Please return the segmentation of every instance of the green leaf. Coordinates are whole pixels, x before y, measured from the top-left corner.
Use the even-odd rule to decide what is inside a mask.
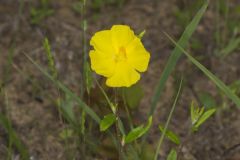
[[[129,143],[140,137],[141,137],[142,133],[143,133],[144,127],[143,125],[140,126],[131,130],[127,135],[124,140],[125,143]]]
[[[167,160],[177,160],[177,151],[175,149],[171,149],[171,150],[167,157]]]
[[[220,52],[220,55],[225,56],[229,55],[231,53],[235,50],[240,48],[240,38],[234,38],[232,39],[231,39],[227,46]]]
[[[240,80],[238,80],[234,81],[234,82],[229,85],[231,86],[229,86],[233,93],[236,93],[234,94],[239,95],[240,93]]]
[[[215,83],[215,85],[217,85],[225,94],[227,96],[238,106],[236,107],[240,107],[240,99],[237,95],[232,92],[230,88],[225,85],[221,80],[212,73],[205,67],[193,57],[187,52],[176,42],[167,34],[165,32],[165,34],[171,41],[171,42],[183,52],[193,64],[197,66],[207,77]]]
[[[76,120],[75,115],[73,109],[74,111],[74,104],[73,100],[75,100],[67,94],[65,94],[65,98],[63,99],[58,98],[57,101],[58,106],[60,107],[62,112],[64,116],[64,119],[65,117],[68,121],[68,122],[72,123],[76,123]]]
[[[158,101],[164,88],[166,82],[169,76],[175,67],[178,60],[182,54],[183,51],[178,47],[175,47],[171,54],[170,58],[168,60],[167,64],[166,64],[160,79],[157,86],[152,100],[150,114],[151,115],[153,114],[156,108],[157,104]],[[206,9],[208,5],[208,0],[206,0],[202,7],[201,8],[197,13],[193,19],[190,23],[186,28],[178,42],[179,46],[180,46],[183,48],[185,48],[186,47],[188,43],[190,38],[197,27],[199,23],[200,20],[205,12]]]
[[[142,125],[138,127],[131,130],[124,139],[125,144],[126,143],[129,143],[139,138],[146,133],[149,129],[152,123],[152,116],[150,116],[148,120],[148,122],[145,128],[143,125]]]
[[[132,109],[133,109],[138,106],[140,102],[144,95],[143,91],[139,83],[136,84],[128,88],[123,88],[123,90],[124,98],[128,106]]]
[[[178,145],[180,144],[180,140],[178,136],[173,132],[169,130],[166,130],[166,134],[165,132],[166,137],[174,143]],[[160,125],[159,124],[159,128],[162,133],[163,133],[164,129],[164,127]]]
[[[193,101],[192,101],[190,109],[191,109],[191,113],[190,111],[191,115],[191,123],[194,124],[195,124],[196,120],[197,122],[198,116],[196,113],[197,113],[195,110],[195,106]]]
[[[74,93],[63,84],[59,81],[56,80],[49,74],[39,65],[35,62],[32,58],[25,54],[25,55],[29,60],[31,62],[45,75],[48,79],[52,81],[54,85],[55,85],[66,94],[68,94],[68,96],[69,96],[77,102],[79,107],[85,111],[92,119],[98,123],[100,122],[100,118],[99,117],[87,104],[83,102],[81,98],[80,98]]]
[[[84,69],[85,79],[87,93],[90,94],[90,91],[93,86],[93,81],[92,72],[90,68],[90,66],[88,62],[85,62],[84,66],[85,65]]]
[[[81,130],[81,134],[84,135],[85,133],[86,125],[85,127],[86,119],[86,112],[84,111],[82,111],[81,116],[81,122],[80,126]]]
[[[173,115],[173,113],[175,109],[178,99],[178,97],[179,97],[182,86],[183,79],[181,77],[181,79],[177,93],[176,98],[175,96],[174,102],[171,109],[166,122],[160,138],[158,142],[157,148],[155,153],[154,160],[157,160],[158,158],[158,157],[160,150],[162,144],[167,130],[171,119]]]
[[[118,118],[117,124],[120,131],[123,136],[125,136],[125,129],[124,128],[123,123],[120,118],[119,120]]]
[[[145,34],[146,30],[143,30],[138,36],[141,40],[142,38]]]
[[[103,119],[101,120],[100,125],[100,131],[104,131],[108,129],[110,126],[114,124],[114,123],[117,119],[115,115],[113,114],[107,114],[109,115],[105,115]]]
[[[67,94],[74,100],[78,103],[78,107],[86,112],[96,123],[100,124],[101,119],[99,117],[85,102],[83,102],[81,98],[80,98],[67,87],[64,84],[59,81],[57,81],[49,74],[38,64],[34,61],[31,57],[24,53],[24,54],[33,65],[41,72],[56,86],[62,91],[66,94]],[[108,134],[112,139],[116,147],[118,147],[116,138],[115,138],[111,132],[107,132]]]
[[[209,108],[216,107],[216,105],[217,105],[215,100],[212,95],[206,92],[201,92],[199,95],[199,99],[205,108]]]
[[[216,112],[216,109],[214,108],[212,109],[210,109],[203,113],[202,115],[194,126],[195,128],[199,128],[200,124],[201,125],[209,118]]]
[[[201,108],[197,106],[196,107],[194,103],[192,100],[191,107],[191,122],[193,126],[195,125],[204,112],[204,107]]]
[[[29,159],[29,155],[28,151],[26,147],[22,142],[20,139],[12,126],[11,121],[7,118],[9,117],[7,117],[1,113],[0,114],[0,125],[3,126],[3,127],[6,131],[8,135],[9,141],[11,143],[15,146],[19,153],[20,153],[21,157],[22,160],[27,160]]]
[[[116,110],[117,106],[113,104],[110,100],[110,99],[107,94],[98,82],[96,79],[96,84],[97,84],[100,90],[104,96],[113,113],[116,114]],[[125,136],[125,130],[122,122],[120,118],[119,118],[117,122],[118,127],[121,133],[121,134]]]

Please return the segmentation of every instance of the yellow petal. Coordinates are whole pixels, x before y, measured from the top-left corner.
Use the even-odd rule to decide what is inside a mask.
[[[148,51],[147,52],[143,45],[140,39],[136,37],[131,43],[130,42],[126,48],[126,51],[127,55],[128,63],[132,65],[132,67],[139,71],[139,72],[143,72],[147,70],[148,64],[150,59],[150,55]]]
[[[113,25],[111,29],[112,41],[113,45],[118,52],[118,49],[121,47],[127,46],[126,45],[129,43],[135,38],[134,32],[131,30],[129,26],[123,25],[114,25],[114,27]]]
[[[110,54],[113,54],[114,50],[113,45],[112,47],[111,35],[111,31],[109,30],[102,30],[104,31],[100,31],[94,34],[95,35],[91,38],[90,42],[90,46],[91,44],[94,48],[94,49],[99,51],[102,52]]]
[[[116,64],[116,66],[115,70],[114,75],[108,78],[106,82],[106,85],[110,87],[129,87],[137,82],[140,78],[140,74],[133,69],[129,64],[123,61]]]
[[[113,75],[114,73],[115,67],[116,65],[111,55],[100,52],[99,51],[91,50],[90,53],[91,66],[92,70],[93,70],[97,73],[106,77],[109,77]]]

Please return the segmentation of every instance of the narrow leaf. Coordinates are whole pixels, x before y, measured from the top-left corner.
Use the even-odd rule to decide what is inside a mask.
[[[81,130],[81,134],[84,135],[85,133],[86,125],[85,127],[86,119],[86,112],[84,111],[82,111],[81,116],[81,126],[80,124],[81,128],[80,126]]]
[[[150,114],[151,116],[154,112],[158,101],[164,88],[166,82],[169,76],[175,67],[178,60],[182,54],[182,50],[177,47],[175,47],[175,48],[172,52],[170,57],[168,60],[167,64],[166,64],[156,89],[152,100]],[[179,46],[180,46],[183,48],[185,48],[186,47],[188,43],[190,38],[197,27],[208,5],[208,0],[206,0],[201,8],[197,13],[193,19],[190,23],[186,28],[178,42]]]
[[[228,44],[220,53],[221,55],[226,56],[233,52],[235,50],[240,48],[240,38],[235,38],[231,40]]]
[[[138,36],[141,40],[142,38],[145,34],[146,30],[143,30]]]
[[[171,150],[167,157],[167,160],[177,160],[177,151],[175,149],[171,149]]]
[[[225,85],[221,80],[212,73],[205,67],[193,57],[187,52],[176,42],[167,34],[165,33],[166,36],[170,39],[172,43],[176,45],[176,47],[177,47],[187,56],[189,60],[199,68],[207,77],[215,83],[215,85],[217,85],[225,94],[227,96],[238,106],[236,107],[240,107],[240,99],[237,95],[232,92],[230,88]]]
[[[91,70],[88,62],[85,62],[84,72],[85,76],[86,89],[88,94],[90,94],[90,91],[93,85],[93,79]]]
[[[29,155],[28,151],[26,147],[22,142],[13,128],[10,121],[7,117],[0,113],[0,125],[3,126],[7,133],[9,137],[9,141],[11,141],[17,149],[18,150],[20,154],[22,159],[24,160],[28,160],[29,159]]]
[[[127,143],[129,143],[140,137],[141,137],[141,133],[143,132],[144,126],[142,125],[138,127],[133,129],[129,132],[125,138],[124,142]]]
[[[199,128],[200,125],[202,124],[215,113],[216,109],[215,108],[213,109],[207,110],[207,111],[202,114],[204,115],[202,115],[194,126],[194,127]]]
[[[199,99],[205,108],[210,109],[208,108],[216,107],[216,102],[213,96],[210,94],[206,92],[203,92],[199,94]]]
[[[169,130],[166,130],[166,134],[165,132],[166,137],[174,143],[178,145],[180,144],[180,140],[178,136],[173,132]],[[160,125],[159,124],[159,128],[162,133],[163,133],[164,129],[164,127]]]
[[[58,98],[57,102],[63,113],[65,118],[70,122],[72,123],[76,123],[76,120],[75,115],[73,109],[74,111],[74,105],[73,100],[75,99],[71,98],[68,94],[66,94],[64,99],[62,99]]]
[[[104,131],[108,129],[109,127],[113,125],[116,120],[116,116],[113,114],[107,114],[109,115],[105,115],[103,119],[101,120],[100,125],[100,131]]]
[[[123,88],[123,92],[124,96],[123,98],[124,98],[128,106],[132,109],[133,109],[138,106],[140,102],[143,97],[144,94],[142,89],[140,85],[139,84],[139,83],[136,84],[128,88]]]
[[[203,107],[199,108],[201,107],[195,106],[194,102],[192,102],[191,107],[191,121],[192,125],[195,125],[200,118],[204,112],[205,108]]]
[[[86,104],[75,94],[70,90],[63,84],[59,81],[57,81],[49,74],[39,65],[35,62],[32,58],[25,54],[26,57],[41,71],[46,77],[52,81],[54,85],[55,85],[64,92],[69,95],[72,99],[76,100],[79,105],[78,106],[82,109],[94,120],[98,123],[100,122],[100,119],[98,115]]]
[[[143,125],[142,125],[138,127],[133,129],[133,130],[128,133],[124,140],[125,143],[129,143],[135,140],[145,134],[149,129],[152,123],[152,116],[150,116],[148,120],[148,122],[145,128]]]
[[[195,109],[194,106],[194,102],[192,100],[191,106],[190,110],[191,108],[191,121],[193,125],[196,120],[195,110],[193,109]]]
[[[183,81],[181,78],[180,84],[178,89],[177,94],[174,100],[174,102],[172,106],[171,110],[168,116],[167,121],[164,127],[163,132],[158,142],[157,148],[155,153],[154,160],[157,160],[158,158],[158,157],[160,150],[162,144],[165,137],[166,132],[168,128],[168,126],[173,115],[173,113],[175,109],[178,99],[178,97],[179,97],[182,86],[182,81]]]

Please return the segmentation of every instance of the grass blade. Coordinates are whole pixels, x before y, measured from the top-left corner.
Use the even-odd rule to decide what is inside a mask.
[[[214,82],[216,86],[217,86],[224,92],[226,96],[230,98],[237,106],[238,107],[240,108],[240,99],[237,95],[233,93],[229,87],[224,84],[221,80],[212,73],[205,67],[193,57],[187,52],[176,42],[167,34],[165,33],[166,35],[176,47],[180,49],[181,51],[182,52],[187,56],[189,60],[201,70],[208,78]]]
[[[175,48],[171,54],[171,55],[163,71],[162,75],[160,79],[156,90],[153,97],[151,105],[150,115],[152,115],[154,112],[156,108],[157,103],[159,99],[164,88],[166,82],[169,76],[173,70],[176,64],[182,53],[182,51],[177,47],[175,47]],[[185,48],[191,36],[197,27],[197,26],[203,15],[208,5],[208,0],[206,0],[201,8],[195,16],[191,22],[186,28],[178,42],[178,43],[181,47]]]
[[[103,119],[101,120],[100,125],[100,129],[101,133],[103,131],[105,131],[110,127],[116,122],[117,118],[115,115],[116,114],[110,113],[112,114],[105,115]]]
[[[180,139],[175,133],[170,130],[167,130],[165,134],[166,134],[166,137],[174,143],[178,145],[180,144]],[[164,131],[164,127],[161,125],[159,125],[159,129],[162,133]]]
[[[70,90],[63,84],[61,82],[57,81],[49,74],[40,66],[30,57],[26,54],[25,55],[29,60],[32,63],[49,79],[50,80],[60,89],[67,94],[73,99],[76,100],[79,105],[93,120],[99,124],[100,124],[101,119],[100,118],[90,107],[86,104],[75,94]],[[113,141],[115,146],[118,147],[116,139],[111,132],[108,132],[108,134],[111,138]],[[125,157],[125,156],[123,153],[123,157]],[[123,158],[125,159],[127,158]]]
[[[168,129],[168,126],[172,117],[174,111],[177,103],[178,97],[179,97],[182,86],[182,80],[183,82],[182,78],[181,80],[178,91],[177,90],[177,94],[172,107],[168,117],[167,120],[166,124],[165,125],[161,136],[158,142],[157,148],[155,153],[154,160],[157,160],[158,159],[158,155],[160,151],[161,145],[163,141],[165,136]]]
[[[216,109],[214,108],[212,109],[210,109],[204,113],[203,114],[195,125],[196,128],[199,128],[200,124],[201,125],[209,118],[216,112]]]
[[[143,126],[145,125],[140,125],[140,126],[131,130],[124,139],[125,144],[126,143],[129,143],[139,138],[143,135],[150,129],[152,122],[152,117],[151,115],[148,119],[148,121],[145,127]]]
[[[18,150],[20,154],[22,159],[24,160],[28,160],[29,159],[29,155],[27,150],[24,145],[23,145],[21,141],[12,127],[10,120],[5,116],[4,115],[0,113],[0,123],[5,129],[8,134],[9,138],[9,141],[11,141],[17,149]]]
[[[177,160],[177,151],[175,149],[171,149],[171,150],[167,157],[167,160]]]
[[[77,101],[77,102],[81,108],[82,109],[94,120],[98,123],[100,123],[100,119],[98,115],[86,104],[75,94],[73,92],[60,82],[56,80],[49,74],[40,66],[35,62],[32,58],[25,54],[26,57],[41,71],[45,76],[51,80],[54,84],[55,85],[64,92]]]
[[[231,39],[227,46],[220,52],[220,56],[221,54],[224,58],[225,57],[230,54],[235,50],[239,48],[240,48],[240,38],[234,38],[232,39]]]

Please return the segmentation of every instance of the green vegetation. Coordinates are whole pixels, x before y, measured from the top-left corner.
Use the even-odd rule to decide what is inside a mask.
[[[30,11],[31,19],[31,23],[37,25],[35,24],[40,24],[42,20],[43,21],[46,18],[52,15],[53,15],[54,11],[55,10],[51,9],[50,5],[50,1],[48,0],[41,0],[39,6],[40,7],[32,7]]]
[[[81,38],[82,42],[79,42],[80,49],[79,72],[74,73],[80,75],[80,81],[77,87],[73,91],[73,87],[62,81],[61,76],[56,63],[57,55],[54,54],[50,39],[44,38],[41,48],[42,56],[48,60],[45,67],[32,57],[30,53],[23,52],[23,56],[26,61],[31,63],[30,67],[34,67],[41,75],[54,89],[55,96],[52,92],[47,92],[45,98],[52,104],[48,106],[55,106],[58,116],[58,120],[61,125],[57,131],[60,142],[64,147],[66,158],[71,159],[91,159],[99,156],[105,159],[142,160],[158,160],[162,156],[160,151],[163,150],[164,142],[171,144],[167,151],[164,158],[168,160],[176,160],[181,157],[182,147],[185,146],[194,134],[198,134],[202,127],[224,108],[231,108],[228,106],[233,106],[238,110],[240,106],[240,80],[235,80],[227,85],[218,75],[213,73],[202,61],[207,57],[204,54],[202,59],[193,55],[196,51],[200,51],[205,48],[201,41],[197,37],[192,37],[197,29],[207,10],[210,2],[206,0],[200,0],[192,2],[188,5],[184,3],[176,8],[175,15],[177,22],[184,31],[177,40],[164,31],[165,38],[174,46],[162,70],[161,75],[156,75],[159,79],[152,89],[153,94],[144,111],[144,118],[139,118],[135,113],[144,97],[149,96],[144,93],[144,88],[149,87],[147,83],[144,84],[140,81],[129,87],[115,87],[111,88],[102,82],[102,79],[94,75],[91,65],[89,54],[88,29],[92,22],[88,24],[87,9],[92,10],[101,10],[107,5],[115,7],[123,7],[125,0],[80,0],[72,3],[69,7],[75,12],[74,16],[81,16],[78,28],[81,33]],[[180,59],[188,60],[188,62],[203,74],[212,84],[216,86],[217,90],[214,96],[208,92],[204,91],[198,92],[194,95],[197,100],[185,102],[189,106],[185,106],[188,116],[185,118],[191,123],[187,123],[184,132],[188,133],[183,141],[181,134],[177,133],[175,128],[171,128],[171,123],[179,106],[179,102],[182,98],[182,93],[187,82],[193,80],[183,73],[179,73],[181,80],[178,79],[174,84],[177,88],[173,89],[172,106],[166,106],[166,110],[170,113],[160,113],[166,115],[166,122],[155,121],[155,119],[160,120],[157,110],[159,106],[158,102],[162,100],[167,83],[174,71],[179,65]],[[7,160],[12,159],[14,154],[19,154],[21,160],[28,160],[32,155],[31,151],[18,134],[18,128],[15,127],[11,117],[10,103],[8,97],[9,92],[5,91],[5,85],[11,81],[13,67],[38,91],[45,90],[34,77],[23,70],[15,66],[14,57],[16,44],[14,43],[9,50],[6,62],[4,66],[3,76],[0,81],[0,104],[3,104],[0,115],[0,126],[6,135]],[[214,57],[221,60],[239,50],[240,42],[239,34],[240,26],[239,18],[240,6],[229,6],[229,1],[219,0],[216,4],[217,19],[213,41],[215,48],[211,50],[214,54]],[[31,7],[30,14],[31,17],[30,24],[38,25],[46,18],[53,15],[54,11],[49,0],[40,0],[38,7]],[[151,143],[148,141],[152,130],[155,130],[158,138]],[[141,40],[149,33],[144,30],[134,40]],[[224,21],[219,21],[222,16]],[[140,119],[135,120],[136,117]]]

